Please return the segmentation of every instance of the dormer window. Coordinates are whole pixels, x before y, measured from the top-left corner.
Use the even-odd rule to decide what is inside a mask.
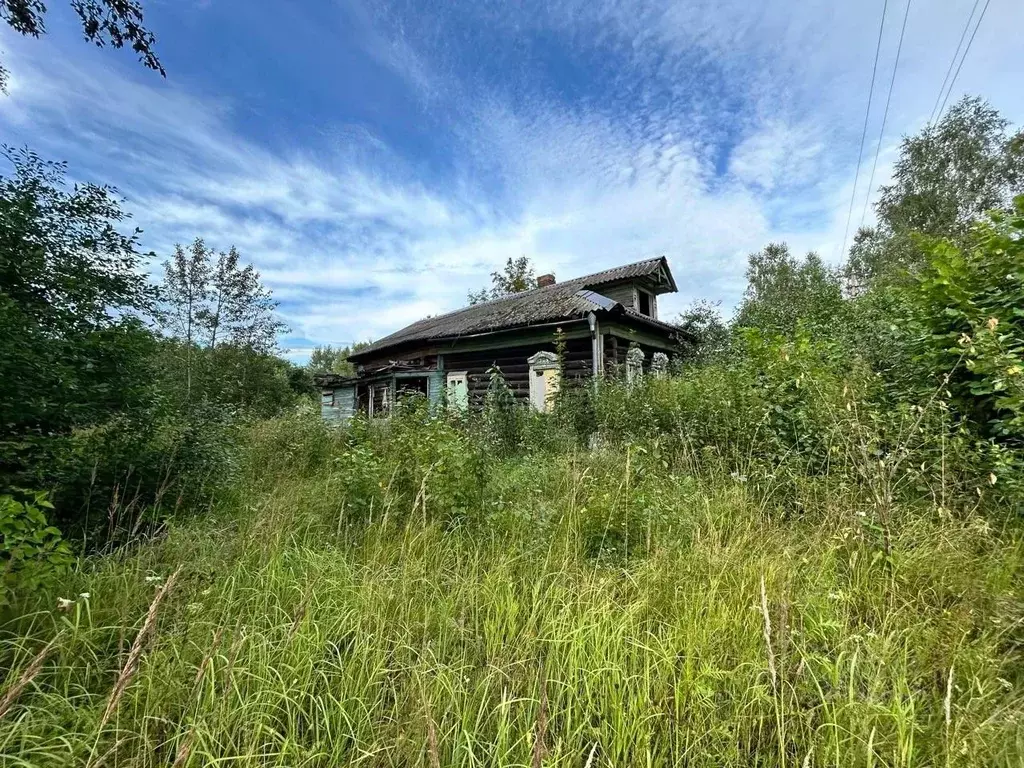
[[[637,311],[641,314],[648,317],[652,317],[652,299],[650,294],[642,290],[638,290],[638,296]]]

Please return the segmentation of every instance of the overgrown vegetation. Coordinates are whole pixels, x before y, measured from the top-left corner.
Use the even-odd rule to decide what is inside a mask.
[[[705,303],[684,319],[707,343],[671,372],[562,388],[550,415],[518,407],[496,368],[481,412],[446,411],[415,398],[400,401],[389,420],[328,427],[311,403],[239,408],[241,418],[205,418],[241,401],[217,388],[219,343],[172,348],[166,394],[197,418],[167,422],[144,442],[157,457],[188,448],[193,465],[180,478],[211,478],[175,507],[160,498],[105,494],[101,519],[113,521],[106,554],[72,558],[46,521],[47,496],[20,492],[1,497],[6,592],[0,655],[9,671],[0,688],[0,755],[19,765],[574,765],[1018,766],[1024,750],[1024,476],[1022,463],[1024,312],[1024,199],[1016,175],[990,179],[990,211],[943,215],[957,226],[897,230],[893,192],[882,203],[878,228],[857,238],[912,255],[895,266],[852,273],[773,245],[750,257],[750,287],[733,323]],[[921,155],[909,139],[897,182],[919,191],[941,156],[962,162],[964,143],[1000,155],[1007,142],[971,143],[965,114],[987,107],[968,100],[929,135],[934,152]],[[105,429],[136,414],[115,408],[96,423],[68,425],[63,439],[105,446],[82,455],[106,456]],[[941,199],[973,207],[977,196],[941,193]]]

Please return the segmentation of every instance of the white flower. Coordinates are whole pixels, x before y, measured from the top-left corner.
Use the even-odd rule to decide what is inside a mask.
[[[70,610],[71,606],[75,605],[75,601],[70,600],[65,598],[59,597],[57,600],[57,606],[59,610],[64,611]]]
[[[163,576],[155,576],[151,575],[144,578],[147,583],[156,583],[162,581]]]
[[[79,598],[86,600],[89,600],[91,596],[89,592],[84,592],[79,594]]]

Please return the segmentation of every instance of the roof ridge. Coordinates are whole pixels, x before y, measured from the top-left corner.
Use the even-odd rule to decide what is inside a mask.
[[[350,357],[355,359],[395,345],[421,338],[439,337],[445,334],[455,336],[468,332],[479,332],[520,323],[529,324],[528,318],[548,317],[558,306],[566,316],[582,312],[582,305],[572,303],[582,300],[590,306],[596,306],[589,298],[577,295],[581,289],[592,289],[606,283],[648,275],[660,264],[667,265],[667,258],[662,255],[615,266],[593,273],[463,306],[444,313],[422,318],[379,339]],[[609,298],[595,291],[596,295],[610,302]],[[539,309],[544,304],[549,308]]]
[[[640,260],[607,268],[591,274],[570,278],[564,281],[542,286],[537,286],[517,292],[510,293],[503,296],[484,300],[469,304],[442,314],[430,316],[414,322],[413,324],[426,320],[440,319],[470,309],[525,296],[532,293],[549,289],[563,288],[574,283],[584,282],[609,272],[620,270],[650,262],[664,260],[664,255]]]
[[[665,255],[641,259],[636,261],[607,268],[591,274],[582,276],[575,278],[571,278],[569,282],[575,280],[588,280],[599,276],[606,273],[625,269],[650,262],[667,260]]]

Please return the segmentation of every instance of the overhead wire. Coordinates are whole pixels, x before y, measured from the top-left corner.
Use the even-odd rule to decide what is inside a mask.
[[[850,224],[852,217],[860,169],[869,120],[871,104],[873,100],[873,92],[876,78],[885,20],[889,0],[884,0],[883,9],[876,46],[870,86],[861,139],[857,165],[844,236],[840,257],[845,254]]]
[[[907,0],[906,7],[899,38],[893,70],[888,89],[878,140],[867,187],[867,193],[859,226],[863,227],[871,196],[871,191],[885,129],[898,68],[912,0]]]
[[[947,84],[961,50],[972,20],[981,0],[975,0],[974,4],[969,15],[946,73],[938,94],[931,114],[928,121],[928,125],[931,125],[938,111],[939,104],[946,89]]]
[[[986,0],[970,38],[951,81],[949,88],[936,116],[936,120],[940,118],[944,111],[947,102],[952,92],[961,69],[967,57],[974,39],[981,24],[991,0]]]

